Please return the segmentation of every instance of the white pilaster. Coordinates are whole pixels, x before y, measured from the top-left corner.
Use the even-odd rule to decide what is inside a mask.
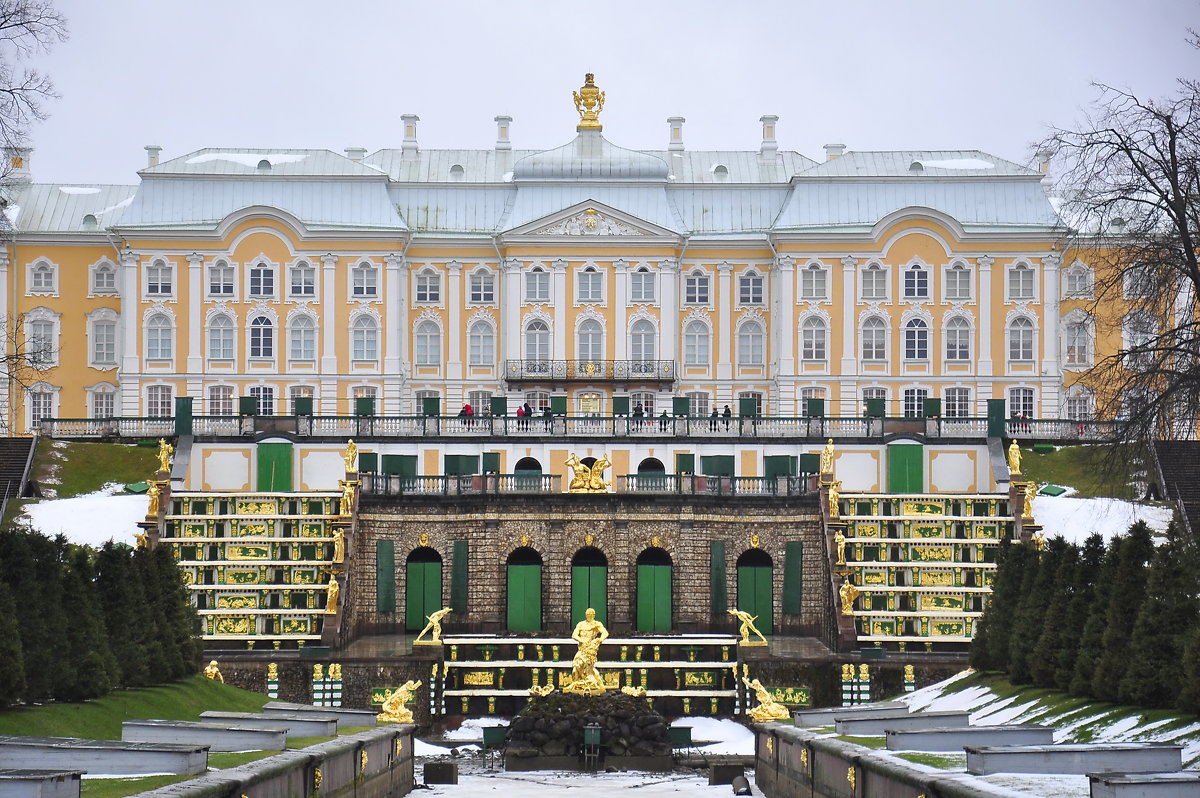
[[[853,256],[846,256],[841,259],[843,269],[841,289],[842,299],[842,357],[840,370],[842,375],[857,374],[857,360],[855,303],[857,280],[857,258]],[[856,406],[849,414],[853,415],[859,413]]]
[[[463,364],[461,355],[463,326],[462,285],[463,274],[461,262],[453,260],[447,263],[447,311],[448,327],[447,332],[448,354],[446,377],[452,380],[461,380],[463,375]]]
[[[1043,256],[1043,316],[1042,323],[1043,361],[1041,367],[1042,383],[1040,417],[1057,417],[1060,412],[1060,392],[1062,371],[1060,337],[1060,288],[1062,255],[1056,251]]]
[[[521,337],[520,320],[521,298],[521,262],[512,258],[507,258],[501,262],[501,290],[503,298],[502,319],[500,334],[505,360],[521,360]]]
[[[187,320],[180,320],[181,326],[187,325],[188,333],[188,340],[186,356],[187,371],[192,374],[199,374],[203,369],[202,330],[204,323],[202,312],[203,283],[202,276],[203,257],[197,253],[192,253],[187,256],[188,266],[188,285]]]
[[[384,280],[383,284],[384,294],[383,346],[384,356],[382,412],[397,414],[401,413],[400,401],[404,375],[402,364],[405,359],[406,351],[402,343],[405,338],[408,321],[404,306],[401,302],[406,284],[403,257],[396,253],[391,253],[385,256]]]
[[[660,277],[655,288],[659,289],[659,294],[663,347],[660,357],[665,360],[674,360],[678,366],[681,360],[679,343],[680,321],[679,316],[678,285],[679,263],[674,259],[666,258],[659,265]]]
[[[553,263],[552,272],[552,293],[554,320],[551,337],[552,345],[552,359],[563,360],[567,357],[568,320],[567,309],[566,280],[567,262],[563,259],[558,259]]]
[[[718,304],[718,322],[719,338],[718,357],[716,373],[718,379],[729,380],[733,377],[732,356],[732,341],[736,334],[732,327],[732,307],[734,298],[731,286],[731,263],[724,261],[718,265],[718,283],[715,297]]]
[[[7,247],[0,249],[0,325],[8,330],[8,311],[10,303],[10,263]],[[17,427],[14,408],[9,392],[10,380],[0,380],[0,408],[3,408],[4,418],[0,420],[8,431],[14,431]]]
[[[338,373],[337,332],[338,319],[336,299],[338,295],[337,287],[337,256],[327,253],[321,257],[323,268],[323,281],[321,297],[321,350],[320,354],[321,372],[325,375],[334,375]],[[336,408],[326,407],[324,412],[337,412]]]
[[[978,303],[979,314],[978,325],[979,338],[978,343],[978,375],[982,377],[990,377],[993,373],[992,348],[992,280],[991,269],[994,259],[987,255],[977,258],[978,271],[977,275]]]
[[[795,320],[795,281],[794,258],[785,255],[777,258],[773,265],[773,287],[774,307],[771,338],[777,377],[789,378],[795,376],[796,370],[794,352],[796,335]]]
[[[138,416],[140,404],[139,397],[140,384],[136,377],[140,372],[139,346],[140,308],[138,285],[138,256],[130,250],[124,250],[120,256],[119,277],[118,282],[121,300],[120,315],[120,327],[121,365],[118,377],[120,388],[120,407],[116,410],[121,415]]]
[[[630,297],[628,281],[628,263],[621,258],[612,263],[615,277],[614,293],[609,304],[614,310],[614,328],[608,332],[613,342],[612,353],[609,359],[618,360],[623,360],[627,359],[628,338],[627,333],[628,324],[627,320]]]

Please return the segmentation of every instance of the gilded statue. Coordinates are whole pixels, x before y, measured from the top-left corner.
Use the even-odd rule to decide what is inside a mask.
[[[572,633],[572,637],[578,644],[578,649],[572,661],[571,681],[563,687],[563,692],[590,695],[600,695],[606,690],[603,680],[596,667],[600,645],[608,638],[609,633],[603,624],[596,620],[594,608],[588,608],[585,613],[585,620],[579,622]]]
[[[834,518],[840,517],[840,504],[839,506],[841,481],[837,479],[828,485],[828,495],[829,517]]]
[[[329,576],[329,580],[326,586],[327,599],[325,611],[326,614],[335,614],[337,611],[337,604],[340,592],[340,586],[335,575],[331,573]]]
[[[169,473],[171,469],[171,462],[172,456],[175,450],[171,444],[167,443],[165,439],[160,438],[159,443],[158,457],[159,463],[159,471]]]
[[[328,678],[334,680],[341,680],[342,678],[341,664],[337,663],[334,663],[329,666],[328,673]]]
[[[1028,518],[1033,518],[1033,501],[1037,491],[1037,485],[1033,482],[1025,483],[1024,490],[1024,496],[1023,517]]]
[[[645,687],[637,686],[638,687],[626,686],[621,688],[622,693],[635,697],[646,697],[647,691]]]
[[[749,710],[748,714],[753,721],[760,723],[791,719],[791,713],[786,706],[775,701],[769,692],[757,678],[753,680],[743,677],[744,684],[754,692],[759,705]]]
[[[846,564],[845,558],[846,537],[840,528],[835,531],[836,560],[835,564],[842,565]]]
[[[747,612],[736,609],[729,609],[728,613],[739,619],[740,623],[739,631],[741,638],[739,645],[748,646],[754,645],[755,646],[768,644],[765,638],[755,626],[753,622],[757,619],[757,616],[752,616]],[[757,636],[761,642],[752,643],[750,639],[751,632]]]
[[[344,517],[352,515],[354,504],[357,481],[351,480],[339,480],[339,483],[342,488],[342,493],[340,509],[340,514]]]
[[[1021,453],[1018,441],[1014,439],[1011,443],[1007,451],[1007,459],[1011,474],[1021,474]]]
[[[353,439],[349,439],[343,456],[346,473],[358,473],[358,448]]]
[[[267,677],[269,681],[277,681],[279,677],[278,668],[278,664],[273,662],[268,663]]]
[[[313,665],[313,670],[312,677],[313,681],[320,681],[324,680],[324,667],[322,663],[317,663]]]
[[[600,130],[602,127],[598,119],[598,115],[603,109],[605,98],[605,92],[599,90],[594,84],[594,73],[586,73],[584,85],[577,91],[572,93],[576,109],[580,116],[579,130],[590,129]]]
[[[820,470],[822,474],[829,474],[833,473],[833,459],[835,450],[833,438],[829,438],[820,455]]]
[[[203,675],[210,679],[224,683],[224,678],[218,666],[217,660],[211,660],[209,664],[203,669]]]
[[[452,611],[452,607],[443,607],[443,608],[427,616],[427,623],[414,640],[414,645],[421,643],[431,644],[440,643],[440,639],[442,631],[441,620]],[[427,632],[431,632],[431,639],[427,641],[421,640]]]
[[[564,463],[574,471],[568,487],[568,492],[575,493],[589,493],[608,492],[609,484],[603,477],[603,472],[612,464],[606,455],[602,455],[590,466],[581,461],[573,452]]]
[[[332,562],[336,563],[343,563],[345,560],[345,531],[339,527],[335,527],[332,533],[334,549]]]
[[[416,690],[422,685],[421,681],[410,680],[395,690],[388,690],[380,712],[377,716],[378,722],[405,723],[413,723],[413,712],[405,706],[412,701]]]
[[[547,684],[539,686],[537,685],[531,687],[528,692],[531,696],[544,697],[553,692],[555,688],[552,684]]]
[[[860,593],[858,588],[846,578],[838,591],[841,603],[841,610],[843,615],[852,615],[855,601]]]
[[[147,490],[147,494],[149,501],[147,512],[147,517],[156,517],[159,511],[161,488],[160,483],[154,481],[150,482]]]
[[[146,531],[135,532],[136,546],[137,549],[149,549],[149,533]]]
[[[611,461],[603,453],[600,458],[592,465],[589,481],[589,489],[593,492],[607,492],[609,484],[603,477],[603,472],[611,465]]]
[[[1037,551],[1042,551],[1045,549],[1046,543],[1044,530],[1038,529],[1032,533],[1032,541]]]

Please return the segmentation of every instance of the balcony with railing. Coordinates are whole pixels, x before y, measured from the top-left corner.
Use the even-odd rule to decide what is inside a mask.
[[[417,496],[520,494],[551,494],[564,492],[561,475],[530,473],[505,474],[493,473],[466,475],[409,475],[365,473],[361,475],[363,495],[396,496],[408,495]],[[687,474],[640,473],[617,476],[612,483],[614,493],[770,497],[774,496],[795,497],[809,495],[815,491],[815,475],[784,475],[771,477],[711,476]]]
[[[512,382],[604,382],[608,381],[623,382],[673,382],[676,378],[676,363],[672,360],[505,360],[505,380]]]

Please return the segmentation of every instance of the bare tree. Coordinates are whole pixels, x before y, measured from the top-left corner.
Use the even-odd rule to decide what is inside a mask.
[[[45,372],[56,365],[57,358],[52,341],[30,333],[19,316],[0,325],[0,375],[4,376],[0,384],[0,434],[17,434],[24,431],[23,425],[15,415],[17,408],[24,406],[30,390],[36,386]]]
[[[57,96],[51,78],[25,63],[31,56],[48,51],[56,41],[65,41],[68,35],[66,18],[54,8],[52,0],[0,0],[0,142],[11,147],[25,140],[31,123],[45,117],[44,102]]]
[[[1126,441],[1195,437],[1200,395],[1200,255],[1200,82],[1181,79],[1178,95],[1166,100],[1143,100],[1128,92],[1103,85],[1095,110],[1077,130],[1056,129],[1039,147],[1055,152],[1063,170],[1058,185],[1062,215],[1070,226],[1071,245],[1095,271],[1094,297],[1090,308],[1101,342],[1112,341],[1082,381],[1094,390],[1100,414],[1124,419],[1115,436]]]

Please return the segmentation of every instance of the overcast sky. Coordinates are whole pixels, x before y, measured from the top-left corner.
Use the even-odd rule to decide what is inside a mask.
[[[665,149],[669,116],[685,116],[684,143],[690,149],[757,149],[761,114],[777,114],[779,147],[822,159],[824,143],[843,142],[851,149],[978,149],[1027,164],[1030,144],[1050,125],[1070,125],[1095,97],[1094,80],[1124,87],[1149,97],[1171,94],[1179,76],[1200,77],[1200,53],[1186,45],[1186,28],[1200,26],[1200,0],[854,0],[807,2],[613,0],[584,2],[336,0],[57,0],[70,22],[71,38],[35,62],[52,76],[62,97],[49,104],[50,118],[32,131],[34,181],[68,183],[136,183],[146,144],[160,144],[165,160],[205,147],[376,149],[400,147],[400,114],[417,113],[422,148],[489,148],[495,141],[494,115],[513,115],[512,140],[516,148],[550,148],[571,140],[578,120],[570,96],[590,70],[608,97],[601,119],[609,141],[636,149]]]

